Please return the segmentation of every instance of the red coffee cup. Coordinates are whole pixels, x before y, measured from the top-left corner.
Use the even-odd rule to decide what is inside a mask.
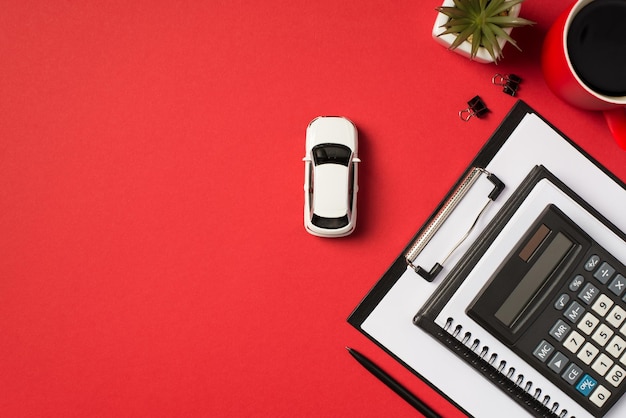
[[[558,18],[549,30],[543,45],[542,58],[542,68],[545,80],[550,89],[560,98],[571,105],[581,109],[602,111],[613,136],[621,148],[626,149],[626,35],[623,28],[626,21],[626,0],[578,0]]]

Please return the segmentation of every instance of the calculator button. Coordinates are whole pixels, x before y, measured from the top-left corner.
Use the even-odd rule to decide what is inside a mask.
[[[600,261],[600,257],[596,255],[592,255],[585,264],[584,267],[586,271],[592,271],[599,265]]]
[[[611,277],[615,272],[615,268],[614,268],[606,262],[603,262],[599,269],[594,273],[594,277],[601,282],[601,283],[606,284]]]
[[[583,370],[578,366],[575,363],[571,363],[567,368],[563,374],[561,376],[565,381],[571,385],[573,385],[578,381],[581,376],[583,372]]]
[[[575,331],[572,331],[563,344],[563,346],[573,353],[576,353],[582,346],[585,342],[585,338],[581,335]]]
[[[545,362],[552,353],[554,350],[554,346],[553,346],[544,340],[543,339],[533,352],[533,355],[542,362]]]
[[[600,350],[592,344],[587,342],[582,348],[578,355],[578,357],[581,361],[587,365],[589,365],[598,354]]]
[[[614,361],[609,358],[605,353],[601,353],[593,364],[591,368],[601,376],[604,376],[612,365],[614,364]]]
[[[611,325],[616,328],[618,328],[622,323],[626,317],[626,311],[619,306],[615,306],[611,311],[606,318],[606,321]]]
[[[584,277],[581,275],[576,275],[572,280],[569,285],[569,289],[574,292],[579,290],[584,282]]]
[[[620,296],[626,289],[626,280],[623,275],[619,274],[618,274],[609,285],[608,288],[611,292],[618,296]]]
[[[621,384],[624,379],[626,375],[626,371],[616,364],[609,372],[605,377],[608,382],[612,385],[616,387],[617,387]]]
[[[587,335],[590,335],[594,329],[595,329],[599,322],[598,318],[591,314],[592,313],[587,312],[583,317],[581,321],[579,322],[577,327],[583,332]]]
[[[578,294],[578,298],[583,301],[586,305],[590,305],[600,293],[599,289],[591,283],[587,283],[584,287],[582,291]]]
[[[598,298],[592,307],[593,310],[598,314],[603,317],[605,316],[614,303],[607,295],[603,294],[598,297]]]
[[[552,357],[548,363],[548,367],[556,373],[561,373],[569,362],[569,358],[559,351],[558,350],[553,357]]]
[[[568,324],[563,321],[564,320],[559,319],[551,329],[549,332],[557,341],[561,342],[570,330],[571,328]]]
[[[592,339],[601,346],[604,347],[609,340],[614,334],[613,330],[605,324],[601,324],[593,335]]]
[[[585,396],[589,396],[590,393],[595,389],[597,385],[597,381],[587,374],[580,380],[580,381],[576,387],[576,388],[579,392]]]
[[[601,385],[598,385],[598,386],[594,392],[593,392],[589,398],[590,401],[598,407],[602,407],[606,401],[611,396],[611,392]]]
[[[623,353],[626,348],[626,341],[625,341],[621,338],[619,336],[615,336],[609,343],[606,347],[605,350],[610,354],[617,358],[618,357]]]
[[[565,310],[563,315],[573,323],[575,324],[580,318],[584,314],[585,310],[578,302],[574,301],[573,301],[566,310]]]
[[[571,297],[567,294],[562,294],[557,300],[554,305],[555,309],[560,310],[558,311],[563,310],[569,301]]]

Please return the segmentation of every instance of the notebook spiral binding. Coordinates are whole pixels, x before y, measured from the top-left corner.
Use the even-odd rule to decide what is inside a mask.
[[[568,411],[564,409],[559,410],[560,406],[558,402],[551,402],[551,397],[547,394],[542,397],[542,388],[533,388],[533,382],[525,379],[524,375],[520,373],[516,374],[514,366],[507,369],[507,361],[502,359],[498,362],[498,354],[490,351],[489,347],[481,344],[479,339],[472,339],[471,331],[463,333],[463,326],[459,324],[454,326],[454,318],[448,318],[443,330],[447,334],[439,336],[447,339],[447,344],[452,347],[461,355],[467,358],[482,374],[495,381],[519,401],[534,412],[537,417],[562,418],[575,418],[575,416],[568,416]]]

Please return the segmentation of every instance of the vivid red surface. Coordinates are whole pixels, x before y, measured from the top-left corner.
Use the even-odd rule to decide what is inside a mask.
[[[202,1],[107,1],[4,1],[0,15],[0,398],[0,416],[23,417],[163,416],[340,417],[416,416],[410,406],[370,375],[346,353],[344,346],[352,345],[374,359],[448,418],[462,415],[347,323],[347,316],[403,248],[516,101],[490,83],[494,73],[515,73],[525,78],[518,95],[620,177],[626,180],[626,154],[614,144],[601,114],[575,110],[553,97],[542,79],[539,59],[545,31],[570,1],[525,1],[521,15],[539,23],[513,32],[524,52],[508,47],[499,66],[472,63],[429,39],[438,1]],[[348,116],[359,127],[361,167],[358,232],[346,239],[328,240],[307,235],[302,224],[304,131],[310,120],[325,113]],[[478,93],[492,110],[486,118],[463,123],[456,114]]]

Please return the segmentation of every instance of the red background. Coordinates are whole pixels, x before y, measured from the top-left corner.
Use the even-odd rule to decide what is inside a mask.
[[[516,101],[491,83],[492,75],[514,73],[525,78],[518,95],[616,174],[626,180],[626,154],[614,144],[600,114],[575,110],[553,97],[542,79],[539,60],[542,41],[550,24],[571,2],[526,0],[520,13],[538,24],[513,31],[523,53],[509,46],[499,66],[471,62],[433,42],[430,33],[439,1],[220,1],[3,1],[0,16],[0,404],[0,416],[28,417],[149,416],[361,417],[414,416],[412,408],[365,371],[344,351],[347,344],[366,353],[446,417],[461,414],[347,323],[347,316],[393,261]],[[348,116],[359,128],[361,167],[358,228],[352,237],[333,240],[309,236],[302,226],[304,132],[310,119],[327,114]],[[492,110],[486,118],[463,123],[456,114],[478,93]]]

